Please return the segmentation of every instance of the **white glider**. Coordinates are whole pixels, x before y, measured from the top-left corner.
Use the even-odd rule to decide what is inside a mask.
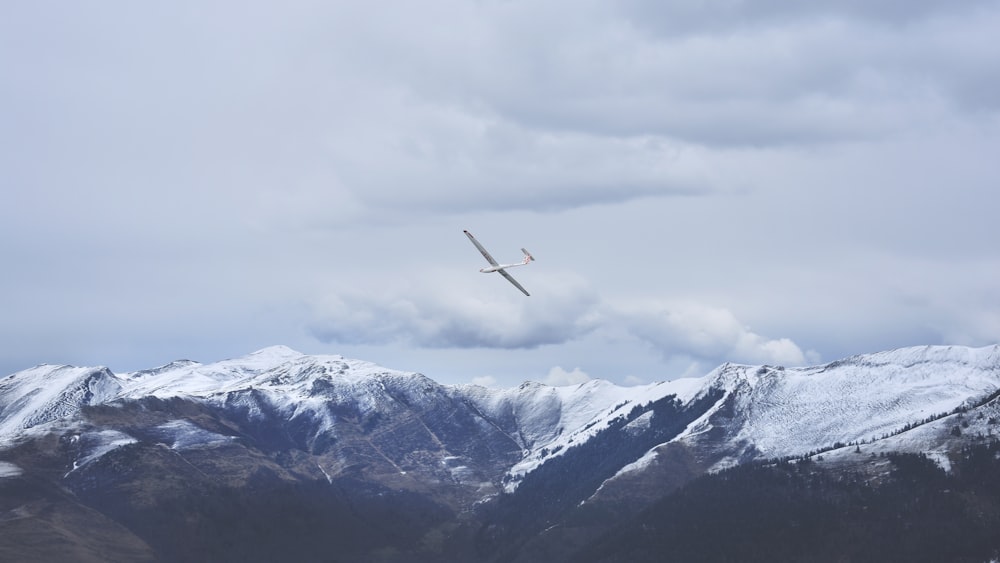
[[[508,268],[526,265],[535,259],[525,248],[521,249],[524,255],[523,261],[511,264],[499,264],[468,230],[463,231],[484,257],[491,265],[491,267],[480,269],[480,272],[485,273],[497,272],[505,278],[527,296],[531,296],[516,280],[504,270]]]

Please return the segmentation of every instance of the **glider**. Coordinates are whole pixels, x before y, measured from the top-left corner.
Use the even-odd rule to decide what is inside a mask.
[[[527,296],[531,296],[514,278],[504,270],[508,268],[526,265],[535,259],[525,248],[521,249],[524,255],[523,261],[511,264],[499,264],[479,242],[468,230],[463,231],[484,257],[491,265],[491,267],[479,269],[481,273],[487,273],[497,272],[500,274]]]

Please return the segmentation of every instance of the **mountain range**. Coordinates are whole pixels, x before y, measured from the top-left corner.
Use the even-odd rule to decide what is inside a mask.
[[[916,454],[946,474],[965,459],[968,448],[991,443],[1000,417],[1000,347],[917,347],[857,356],[810,368],[724,364],[704,376],[625,388],[600,379],[561,388],[530,382],[511,389],[439,384],[426,376],[333,355],[307,355],[279,345],[241,357],[207,364],[184,360],[148,370],[117,374],[106,368],[41,365],[0,378],[0,559],[97,561],[290,560],[313,561],[553,561],[577,559],[597,539],[692,484],[739,468],[790,463],[829,475],[863,475],[877,483],[893,470],[893,455]]]

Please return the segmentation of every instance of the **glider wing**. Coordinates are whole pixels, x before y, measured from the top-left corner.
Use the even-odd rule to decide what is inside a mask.
[[[465,230],[464,232],[489,263],[494,266],[499,266],[499,264],[469,231]]]
[[[509,274],[505,270],[501,269],[497,271],[523,293],[527,296],[531,295]]]

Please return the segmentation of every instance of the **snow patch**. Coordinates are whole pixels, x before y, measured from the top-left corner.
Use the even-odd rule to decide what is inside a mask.
[[[653,411],[649,411],[644,413],[624,426],[623,430],[628,433],[633,435],[637,435],[642,433],[649,429],[654,415]]]
[[[622,467],[611,479],[613,479],[625,474],[644,470],[656,461],[658,455],[656,448],[652,448],[635,461]]]
[[[161,440],[170,445],[171,449],[180,450],[218,446],[230,443],[234,438],[205,430],[186,420],[175,420],[157,426],[156,430],[162,435]]]
[[[929,459],[933,461],[943,470],[948,473],[950,473],[952,468],[951,462],[946,452],[942,451],[928,451],[924,453]]]
[[[101,430],[94,432],[86,432],[81,435],[79,442],[82,447],[80,455],[74,462],[71,472],[92,462],[118,448],[137,442],[135,438],[117,430]]]
[[[23,470],[15,464],[7,462],[0,461],[0,479],[6,478],[17,477],[23,474]]]
[[[321,464],[317,463],[317,466],[323,474],[329,483],[332,484],[333,480],[330,474],[323,468]]]

